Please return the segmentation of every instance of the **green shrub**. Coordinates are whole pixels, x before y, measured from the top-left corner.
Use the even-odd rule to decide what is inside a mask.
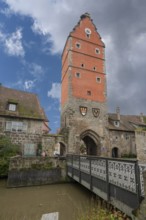
[[[9,138],[4,136],[0,136],[0,177],[7,176],[8,174],[9,163],[10,157],[14,156],[18,154],[20,154],[20,147],[16,145],[12,144]]]

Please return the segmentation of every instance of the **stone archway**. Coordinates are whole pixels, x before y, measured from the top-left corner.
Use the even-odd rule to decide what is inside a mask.
[[[115,148],[112,148],[112,157],[117,158],[119,157],[119,149],[117,147],[113,147]]]
[[[65,156],[66,154],[66,147],[64,143],[60,142],[60,156]]]
[[[96,133],[91,130],[88,130],[84,132],[80,135],[81,140],[84,142],[84,145],[86,149],[86,154],[89,155],[93,155],[100,156],[100,138]]]

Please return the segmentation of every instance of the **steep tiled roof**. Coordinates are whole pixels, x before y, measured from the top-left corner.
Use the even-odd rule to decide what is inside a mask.
[[[144,127],[146,127],[146,116],[130,115],[120,115],[119,126],[115,126],[114,123],[114,121],[118,121],[118,118],[116,113],[109,113],[108,115],[109,123],[108,125],[109,129],[114,130],[130,131],[134,131],[135,130],[137,126]],[[143,117],[143,121],[142,119]]]
[[[26,92],[0,86],[0,116],[8,116],[15,117],[28,118],[42,120],[48,121],[43,109],[42,108],[40,105],[38,98],[36,94]],[[11,103],[16,104],[17,106],[16,111],[9,111],[8,108],[8,104],[10,104]]]

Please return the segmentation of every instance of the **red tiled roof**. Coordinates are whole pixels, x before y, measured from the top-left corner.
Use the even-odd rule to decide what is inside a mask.
[[[143,122],[140,115],[139,116],[137,115],[120,115],[120,117],[119,126],[115,126],[114,123],[114,121],[118,121],[117,114],[115,113],[109,113],[108,115],[109,123],[108,125],[109,129],[114,130],[130,131],[134,131],[136,128],[136,126],[146,126],[146,116],[143,116]]]

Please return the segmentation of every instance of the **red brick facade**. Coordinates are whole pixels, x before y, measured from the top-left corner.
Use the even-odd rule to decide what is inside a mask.
[[[62,99],[61,103],[63,107],[68,100],[70,94],[73,98],[79,98],[87,100],[95,101],[100,102],[106,102],[106,84],[105,75],[104,44],[101,39],[100,35],[97,33],[96,28],[92,21],[90,17],[83,15],[81,19],[77,25],[70,34],[68,38],[63,52],[62,59]],[[71,76],[69,79],[69,75]]]

